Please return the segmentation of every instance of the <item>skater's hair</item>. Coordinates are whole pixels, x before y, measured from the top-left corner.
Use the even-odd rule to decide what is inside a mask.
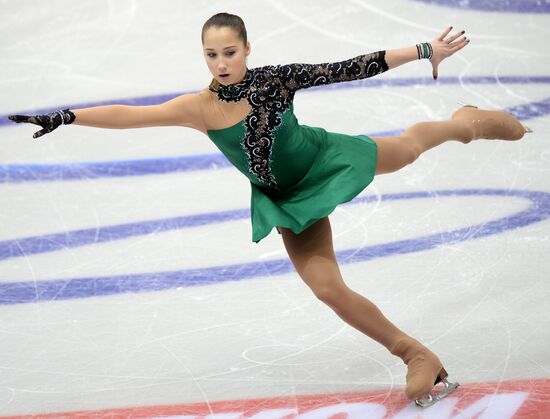
[[[204,45],[204,35],[206,31],[211,27],[228,27],[232,29],[237,33],[239,37],[243,42],[246,47],[247,41],[247,33],[245,25],[243,21],[239,16],[225,12],[221,12],[216,14],[212,16],[204,23],[201,34],[201,40]],[[213,78],[211,84],[210,82],[210,87],[215,90],[218,90],[219,86],[219,82]]]

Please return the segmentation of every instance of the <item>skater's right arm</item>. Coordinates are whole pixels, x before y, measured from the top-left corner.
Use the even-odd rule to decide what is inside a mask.
[[[103,128],[117,129],[138,128],[160,126],[181,126],[199,129],[202,117],[198,94],[185,94],[177,97],[158,105],[139,106],[123,105],[108,105],[77,109],[66,109],[50,113],[51,114],[30,116],[24,115],[10,115],[9,119],[15,122],[27,122],[42,126],[43,129],[33,134],[34,139],[52,131],[63,124],[71,124]]]
[[[75,120],[73,124],[103,128],[119,129],[138,128],[160,126],[182,126],[193,127],[200,119],[200,107],[197,94],[185,94],[177,97],[161,104],[144,106],[116,105],[101,106],[71,110],[75,115]]]

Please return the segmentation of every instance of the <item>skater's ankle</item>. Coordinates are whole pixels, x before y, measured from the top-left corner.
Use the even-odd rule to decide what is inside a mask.
[[[417,346],[418,345],[423,346],[418,341],[410,336],[403,334],[395,339],[392,343],[388,348],[388,349],[392,354],[397,356],[402,357],[405,352],[413,346]]]
[[[460,124],[459,134],[455,140],[464,143],[462,144],[467,144],[475,139],[475,129],[473,121],[469,121],[468,119],[464,119],[458,120],[458,119],[453,122]]]

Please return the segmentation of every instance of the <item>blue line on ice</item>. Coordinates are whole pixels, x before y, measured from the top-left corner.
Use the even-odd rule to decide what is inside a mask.
[[[20,282],[0,284],[0,305],[5,305],[85,298],[118,294],[156,291],[174,288],[213,284],[229,281],[234,281],[285,274],[295,270],[288,258],[274,260],[173,271],[97,277],[44,280],[32,280]],[[483,196],[518,197],[531,201],[529,207],[514,214],[483,223],[421,237],[352,249],[341,250],[336,252],[339,263],[351,263],[370,260],[375,258],[415,252],[432,249],[440,246],[497,234],[545,220],[550,216],[550,193],[539,191],[493,189],[467,189],[463,190],[444,190],[428,192],[398,193],[376,196],[357,197],[347,204],[370,202],[380,199],[384,201],[429,198],[449,196]],[[184,221],[184,217],[171,226],[174,228],[187,227],[236,219],[247,215],[245,211],[237,211],[193,216]],[[72,242],[66,243],[71,247],[79,244],[80,240],[88,241],[90,236],[76,232]],[[27,245],[31,250],[33,246],[49,246],[46,242],[41,243],[42,238],[34,238]],[[112,234],[118,239],[118,234],[132,235],[123,232],[126,227],[131,231],[134,227],[118,226],[122,230]],[[152,225],[145,227],[150,229]]]
[[[491,12],[522,13],[550,13],[550,0],[414,0],[421,2],[445,7],[458,8],[462,10],[473,10]]]
[[[104,177],[137,176],[199,170],[208,170],[232,166],[220,152],[211,154],[168,157],[122,161],[88,162],[45,164],[14,164],[0,165],[0,183],[19,183],[23,182],[84,180]],[[550,77],[544,76],[518,77],[514,76],[498,77],[477,76],[460,78],[454,77],[443,77],[435,81],[431,79],[421,78],[377,79],[370,78],[346,83],[338,83],[306,89],[310,91],[332,89],[342,89],[366,87],[371,88],[383,86],[400,87],[419,85],[486,84],[550,84]],[[550,111],[550,98],[542,100],[515,106],[506,110],[522,120],[548,115]],[[79,108],[111,104],[148,105],[161,103],[178,95],[174,94],[83,104],[77,104],[66,107],[73,108]],[[389,135],[397,135],[404,130],[400,129],[390,131],[368,134],[372,136]],[[30,112],[19,112],[25,114],[50,112],[67,105],[63,105],[54,109],[41,109]],[[14,123],[5,116],[0,116],[0,126]],[[29,141],[36,141],[29,134]],[[48,141],[47,137],[37,141]]]

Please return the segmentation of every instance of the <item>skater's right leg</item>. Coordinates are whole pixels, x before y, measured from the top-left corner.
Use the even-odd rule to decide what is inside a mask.
[[[407,336],[388,320],[374,304],[364,297],[349,288],[344,282],[334,253],[332,241],[332,233],[328,217],[324,217],[298,235],[283,227],[279,227],[286,250],[298,274],[313,292],[317,298],[333,309],[335,313],[350,325],[387,347],[391,347],[398,339]]]
[[[333,249],[331,228],[329,220],[326,216],[298,235],[286,228],[279,226],[285,247],[299,275],[318,298],[333,309],[335,313],[347,323],[383,345],[393,354],[400,357],[408,366],[406,394],[411,400],[419,398],[431,391],[435,380],[442,368],[440,360],[430,351],[416,340],[407,335],[390,322],[374,304],[364,297],[347,287],[342,278]]]

